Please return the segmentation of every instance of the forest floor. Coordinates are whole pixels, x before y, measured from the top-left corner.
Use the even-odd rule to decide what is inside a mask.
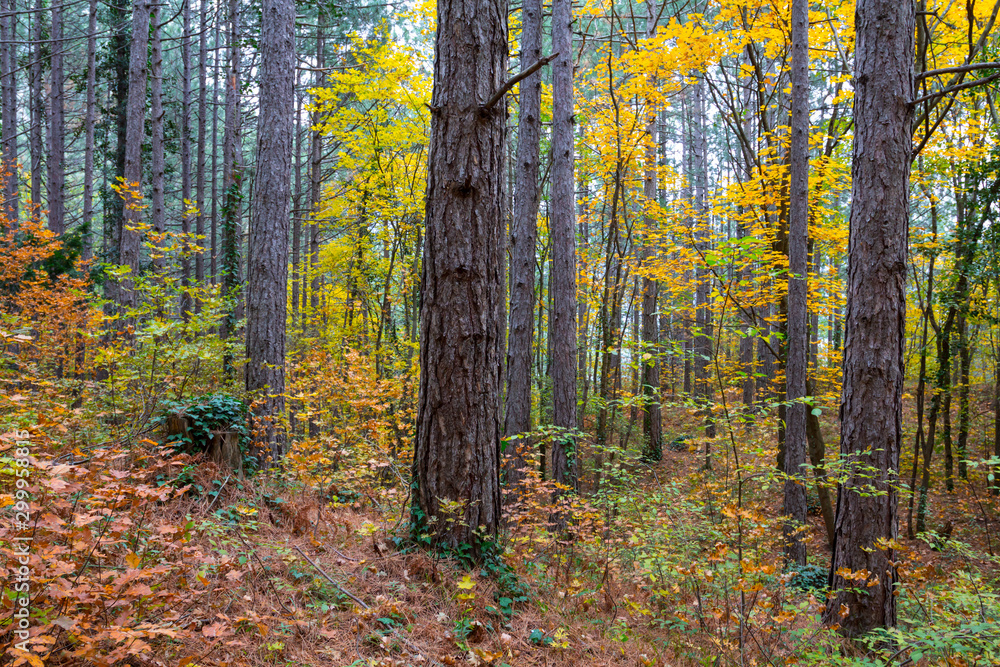
[[[663,462],[648,467],[631,458],[609,463],[601,496],[574,502],[571,530],[559,536],[547,529],[551,488],[543,483],[510,514],[503,559],[471,569],[406,548],[408,497],[393,481],[354,490],[330,488],[320,493],[289,476],[265,472],[245,482],[195,458],[170,456],[151,439],[128,449],[54,451],[38,468],[42,487],[55,494],[37,521],[49,531],[35,542],[50,590],[35,599],[58,612],[45,616],[52,639],[44,643],[50,665],[335,665],[702,665],[875,664],[818,623],[829,553],[822,518],[812,510],[807,535],[811,563],[822,569],[797,578],[781,568],[781,479],[771,472],[776,451],[770,430],[746,431],[729,448],[720,438],[712,471],[704,470],[704,441],[693,437],[700,419],[681,408],[665,410]],[[931,528],[951,525],[950,541],[900,538],[901,618],[939,633],[957,627],[959,645],[977,617],[996,628],[999,606],[995,595],[998,501],[970,482],[949,495],[939,485],[931,492]],[[918,651],[913,664],[994,665],[987,649],[949,646],[936,653],[920,644],[931,640],[907,635]],[[99,506],[115,511],[98,534]],[[907,498],[900,500],[903,532]],[[811,575],[809,586],[793,585]]]

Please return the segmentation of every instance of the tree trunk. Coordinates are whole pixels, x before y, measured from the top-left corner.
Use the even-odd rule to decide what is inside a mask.
[[[44,10],[43,0],[36,0],[34,13],[29,17],[32,23],[31,40],[33,44],[30,69],[30,110],[31,114],[29,132],[32,215],[39,216],[42,205],[41,195],[43,142],[44,100],[42,93],[42,18]]]
[[[219,111],[218,96],[220,67],[218,66],[217,37],[213,42],[212,66],[213,70],[212,97],[212,131],[211,186],[210,267],[213,286],[221,283],[219,267],[219,227],[218,164],[219,155],[218,146],[219,136],[218,129]],[[202,30],[207,29],[204,15]]]
[[[265,439],[254,443],[263,458],[268,454],[275,460],[282,456],[284,440],[281,426],[284,410],[285,379],[284,375],[288,270],[288,241],[291,194],[295,65],[294,0],[264,0],[262,10],[260,104],[259,126],[268,130],[257,134],[257,169],[250,229],[247,302],[247,350],[246,387],[248,392],[263,394],[255,414],[264,420]]]
[[[300,264],[301,259],[300,254],[302,238],[302,216],[303,212],[302,201],[302,136],[301,117],[303,102],[303,94],[296,94],[294,166],[294,185],[292,219],[291,256],[292,277],[291,284],[291,310],[293,323],[298,325],[300,310],[300,285],[303,273]],[[296,89],[300,81],[297,73]]]
[[[90,259],[93,253],[92,246],[94,213],[93,196],[95,138],[95,122],[97,110],[96,93],[96,64],[97,0],[89,0],[88,13],[87,56],[86,103],[84,127],[85,133],[83,199],[83,212],[84,238],[82,255],[84,259]]]
[[[897,539],[898,466],[902,431],[901,427],[908,225],[908,195],[912,145],[911,132],[915,15],[913,3],[894,0],[859,0],[856,7],[855,122],[846,337],[841,415],[841,455],[848,464],[847,475],[838,492],[835,542],[831,566],[831,594],[825,616],[827,623],[839,622],[842,634],[855,638],[876,628],[896,625],[894,550],[885,541]],[[870,572],[867,582],[851,580],[837,573],[844,570]],[[842,605],[848,610],[841,618]]]
[[[190,146],[191,120],[191,60],[190,51],[191,29],[191,0],[182,0],[181,73],[182,78],[180,132],[179,142],[180,147],[181,195],[180,209],[181,221],[181,231],[184,236],[183,253],[180,260],[181,266],[181,282],[182,290],[180,306],[182,316],[186,317],[199,306],[194,303],[189,291],[192,273],[191,260],[192,247],[187,241],[191,232],[191,216],[189,212],[191,199],[191,150]],[[196,262],[202,261],[200,252],[196,257]],[[202,30],[203,37],[206,32]]]
[[[0,166],[0,179],[3,183],[3,204],[1,209],[4,219],[0,226],[0,232],[7,228],[17,228],[19,211],[18,200],[18,144],[16,75],[17,61],[15,38],[16,28],[15,0],[0,0],[0,103],[2,107],[2,162]]]
[[[319,109],[313,110],[312,123],[314,128],[312,132],[310,156],[310,216],[309,239],[309,272],[310,278],[309,299],[311,326],[315,333],[319,324],[319,294],[320,290],[319,257],[319,210],[321,201],[323,177],[322,172],[322,132],[318,129],[321,119]],[[324,15],[321,9],[319,16],[316,40],[316,87],[322,87],[326,81],[323,72],[325,66],[325,48]]]
[[[786,398],[788,402],[785,447],[784,513],[786,517],[784,529],[786,563],[806,564],[806,547],[802,532],[807,520],[806,490],[803,480],[807,449],[807,418],[808,406],[804,401],[807,395],[808,316],[807,303],[809,192],[809,37],[808,0],[792,0],[792,89],[790,169],[788,309],[787,330]]]
[[[541,117],[541,71],[529,76],[520,83],[516,177],[510,239],[510,329],[507,344],[507,381],[504,432],[506,443],[506,483],[513,488],[520,483],[525,474],[525,440],[513,437],[531,430],[531,367],[534,332],[534,291],[536,252],[536,231],[539,202],[539,180]],[[540,60],[542,44],[542,0],[525,0],[522,9],[522,30],[520,64],[522,72]]]
[[[552,274],[553,308],[550,325],[553,352],[552,365],[553,425],[559,428],[575,429],[577,424],[577,405],[576,254],[574,178],[574,118],[572,0],[553,0],[552,48],[558,55],[553,65],[552,150],[552,183],[550,232],[552,239]],[[576,439],[561,433],[553,443],[553,477],[556,482],[575,488],[578,482],[573,477]]]
[[[162,93],[162,60],[161,27],[159,23],[159,5],[153,5],[151,13],[152,28],[151,69],[151,203],[151,224],[155,233],[161,234],[166,231],[165,191],[164,184],[165,159],[164,142],[164,115]],[[155,261],[156,268],[162,268],[162,258]]]
[[[713,318],[710,301],[712,272],[700,262],[695,272],[696,288],[695,293],[696,331],[693,337],[693,367],[695,390],[704,417],[706,442],[705,455],[705,468],[711,468],[711,441],[715,438],[716,429],[712,413],[713,387],[711,379],[710,363],[714,357],[713,344]],[[695,227],[695,243],[700,254],[704,255],[710,248],[709,234],[708,177],[707,135],[705,128],[705,82],[700,80],[694,87],[691,147],[694,191]]]
[[[242,310],[241,249],[242,182],[243,172],[241,143],[240,56],[240,20],[238,0],[229,0],[229,60],[226,81],[226,105],[223,147],[223,205],[221,213],[222,223],[222,292],[227,300],[226,313],[221,330],[222,338],[226,339],[235,333],[236,322],[240,319]],[[233,372],[230,366],[226,372]]]
[[[198,37],[198,136],[197,171],[195,177],[195,194],[198,210],[198,216],[195,220],[195,232],[200,238],[204,238],[205,232],[205,149],[208,144],[206,132],[208,119],[208,19],[209,5],[208,0],[201,0],[201,33]],[[205,283],[205,255],[203,251],[194,256],[194,278],[200,286]],[[191,95],[191,84],[189,78],[187,94],[184,99],[189,99]],[[187,8],[192,0],[185,0],[186,5],[184,11],[186,19],[189,12]],[[206,243],[199,240],[198,245],[204,248]],[[189,179],[187,187],[190,191],[191,184]],[[187,159],[191,159],[189,151]],[[190,124],[190,110],[188,116]]]
[[[132,36],[129,70],[129,87],[126,113],[127,123],[125,145],[124,181],[122,194],[125,200],[125,210],[118,238],[119,264],[131,267],[131,276],[122,280],[119,286],[118,303],[125,307],[134,307],[138,304],[134,286],[134,277],[138,275],[140,268],[141,233],[135,228],[142,223],[142,210],[138,199],[141,195],[142,175],[142,147],[145,134],[145,115],[148,72],[148,47],[151,0],[135,0],[133,5]]]
[[[507,67],[507,2],[503,0],[439,0],[429,156],[420,327],[420,383],[413,469],[413,531],[417,539],[452,552],[464,551],[476,559],[484,555],[501,524],[499,472],[501,422],[500,401],[504,331],[503,280],[505,106],[483,107],[503,83]]]
[[[642,352],[640,356],[642,367],[642,392],[644,397],[643,430],[643,458],[648,461],[658,461],[662,459],[662,417],[660,399],[660,367],[658,313],[659,283],[647,275],[642,278]],[[657,193],[656,155],[657,147],[657,114],[651,100],[647,100],[647,118],[645,130],[648,142],[645,154],[644,177],[644,198],[648,207],[656,203]],[[645,219],[647,234],[643,249],[644,260],[647,264],[653,261],[655,254],[652,241],[649,235],[656,221],[648,213]],[[656,32],[656,16],[653,2],[647,2],[646,37],[652,39]]]
[[[65,84],[63,64],[63,52],[66,47],[63,41],[63,23],[62,6],[60,0],[55,0],[52,4],[49,48],[50,52],[49,135],[49,155],[47,163],[48,179],[48,225],[50,230],[59,235],[65,232],[65,153],[64,88]]]

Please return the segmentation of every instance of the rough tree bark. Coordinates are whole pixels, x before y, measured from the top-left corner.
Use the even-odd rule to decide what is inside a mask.
[[[61,2],[53,2],[51,9],[51,21],[49,46],[50,56],[49,126],[49,154],[47,162],[48,190],[48,225],[50,230],[57,234],[62,234],[65,230],[65,148],[64,91],[65,81],[63,63],[63,52],[66,47],[63,41],[63,10]]]
[[[557,53],[553,68],[552,153],[552,189],[550,230],[552,241],[552,271],[553,309],[551,314],[553,423],[558,428],[575,429],[577,425],[577,394],[576,255],[574,177],[574,121],[572,0],[554,0],[552,12],[552,50]],[[560,435],[553,444],[552,455],[553,477],[555,481],[575,488],[579,482],[573,477],[576,439]]]
[[[413,530],[416,538],[447,550],[469,549],[470,556],[480,557],[500,527],[500,399],[504,332],[503,269],[505,106],[483,106],[501,88],[507,67],[507,0],[439,0],[430,140],[420,319],[420,382],[413,468]]]
[[[142,176],[142,146],[145,133],[145,114],[148,71],[148,48],[150,15],[152,4],[150,0],[136,0],[133,5],[132,38],[129,71],[129,84],[126,114],[127,121],[125,143],[124,183],[125,209],[121,227],[118,231],[119,264],[130,267],[132,278],[126,278],[119,284],[118,303],[126,307],[134,307],[137,303],[133,277],[139,274],[140,262],[141,235],[134,227],[141,223],[142,214],[139,205],[132,205],[132,197],[140,195]]]
[[[793,0],[791,21],[792,39],[792,70],[789,229],[789,254],[786,389],[786,398],[790,402],[786,414],[785,454],[784,515],[785,559],[787,563],[806,564],[806,545],[801,531],[807,520],[806,488],[803,481],[807,450],[807,404],[802,400],[807,396],[806,386],[808,341],[807,320],[808,227],[809,131],[809,107],[808,0]]]
[[[159,5],[154,5],[151,12],[152,32],[150,84],[151,96],[151,213],[151,226],[156,233],[166,232],[165,187],[164,181],[165,163],[164,136],[164,112],[162,94],[162,81],[163,73],[161,33]],[[162,266],[162,259],[157,259],[155,263],[158,269]]]
[[[241,267],[241,248],[242,182],[243,172],[241,142],[240,55],[240,20],[238,0],[229,0],[228,14],[229,22],[229,60],[226,74],[225,119],[223,146],[223,204],[221,212],[222,234],[222,248],[221,273],[222,293],[227,299],[227,314],[220,329],[221,338],[225,339],[232,335],[242,312]]]
[[[15,29],[15,0],[0,0],[0,103],[2,107],[2,162],[0,166],[0,178],[3,182],[3,207],[4,223],[0,228],[9,226],[16,229],[18,217],[18,177],[17,164],[18,158],[17,125],[16,58]]]
[[[44,98],[42,94],[42,19],[44,8],[43,0],[36,0],[33,14],[30,15],[32,48],[29,75],[30,101],[30,115],[29,138],[31,185],[31,215],[38,215],[42,205],[41,198],[44,108]]]
[[[644,275],[642,285],[642,337],[644,353],[642,357],[642,389],[644,397],[643,426],[644,441],[643,446],[643,459],[650,461],[662,460],[662,416],[659,396],[660,388],[659,330],[657,316],[659,289],[658,281]],[[648,140],[645,154],[644,197],[648,206],[656,202],[657,192],[656,155],[657,149],[657,113],[648,100],[646,130]],[[644,261],[651,262],[655,254],[649,234],[654,224],[654,218],[647,214],[645,221],[647,236],[643,249]],[[654,38],[656,30],[655,6],[653,2],[647,2],[646,31],[648,38]]]
[[[263,393],[256,415],[268,421],[263,431],[267,436],[255,445],[262,455],[278,459],[282,454],[284,440],[280,424],[284,410],[285,379],[284,375],[288,268],[288,238],[290,218],[295,66],[294,0],[264,0],[262,10],[260,97],[259,127],[267,129],[257,134],[257,164],[250,229],[247,300],[247,350],[246,387],[248,392]]]
[[[541,115],[541,72],[537,71],[520,82],[519,108],[515,190],[510,235],[510,330],[507,345],[507,385],[504,435],[507,439],[506,482],[513,488],[524,478],[526,465],[523,439],[512,439],[515,435],[529,431],[531,427],[531,367],[534,332],[534,292],[537,221],[539,202],[539,186]],[[542,39],[542,0],[524,0],[522,11],[521,72],[541,59]]]
[[[908,191],[912,149],[911,134],[915,16],[914,3],[895,0],[859,0],[856,7],[855,125],[844,370],[841,409],[841,454],[847,464],[846,477],[839,487],[834,550],[831,565],[831,592],[825,615],[827,622],[839,622],[842,633],[853,638],[879,627],[890,627],[896,623],[894,551],[886,541],[897,539],[898,464],[901,442],[902,389],[904,376],[905,300],[909,211]],[[852,572],[868,571],[867,581],[850,580],[838,573],[844,568]]]
[[[191,58],[190,51],[191,29],[191,0],[182,0],[181,73],[181,110],[179,143],[180,147],[181,195],[180,209],[181,221],[181,230],[185,237],[192,232],[189,210],[189,203],[191,199],[191,149],[190,145],[191,121]],[[197,307],[187,290],[191,283],[192,270],[189,244],[184,243],[185,251],[181,258],[181,279],[182,291],[180,305],[182,316],[186,316]],[[196,256],[196,263],[201,263],[201,253]]]
[[[93,196],[95,137],[95,122],[97,109],[96,98],[96,76],[97,0],[89,0],[88,11],[86,102],[84,126],[85,136],[83,198],[83,222],[85,233],[82,255],[84,259],[92,258],[93,221],[94,217]]]

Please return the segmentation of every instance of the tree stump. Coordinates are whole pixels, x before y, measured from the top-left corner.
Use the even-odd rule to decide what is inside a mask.
[[[235,431],[213,431],[211,440],[207,448],[207,454],[210,460],[223,467],[230,467],[242,480],[244,476],[243,463],[243,456],[239,446],[240,434]]]

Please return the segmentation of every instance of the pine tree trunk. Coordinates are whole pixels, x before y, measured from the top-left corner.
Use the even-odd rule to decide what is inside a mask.
[[[642,353],[640,357],[642,366],[643,420],[643,458],[649,461],[658,461],[662,459],[662,417],[660,401],[660,369],[658,312],[659,283],[654,279],[644,275],[642,282]],[[657,149],[657,114],[651,100],[647,100],[647,120],[645,130],[648,142],[645,154],[644,177],[644,198],[650,207],[657,199],[656,153]],[[648,236],[655,224],[655,219],[647,214],[645,221],[647,236],[643,249],[644,261],[648,264],[654,259],[655,253],[652,240]],[[654,2],[647,2],[646,31],[647,38],[655,38],[656,24]]]
[[[181,108],[179,144],[180,148],[181,198],[179,210],[181,217],[181,231],[186,240],[191,237],[191,217],[189,213],[191,197],[191,150],[190,146],[191,122],[191,58],[190,51],[191,29],[191,0],[182,0],[181,73]],[[182,290],[180,307],[182,316],[186,317],[198,307],[192,300],[189,290],[192,276],[191,245],[185,242],[184,252],[181,258],[181,282]],[[196,257],[196,262],[202,261],[200,252]]]
[[[506,439],[506,470],[507,484],[512,487],[520,483],[525,474],[526,440],[513,437],[531,430],[531,367],[534,333],[534,293],[536,250],[536,231],[539,201],[539,181],[541,117],[541,74],[540,70],[521,81],[520,88],[517,153],[515,167],[516,178],[510,238],[510,328],[507,351],[507,383],[504,434]],[[542,38],[542,0],[525,0],[522,7],[521,71],[526,70],[541,58]]]
[[[17,78],[15,72],[17,68],[17,47],[14,39],[16,32],[15,0],[0,0],[0,103],[2,107],[2,163],[0,163],[0,179],[3,183],[3,199],[2,212],[5,219],[0,226],[0,232],[5,227],[17,228],[19,211],[18,194],[17,87]]]
[[[241,143],[240,56],[240,20],[238,0],[229,0],[228,14],[229,18],[229,60],[226,78],[226,104],[223,146],[223,204],[221,213],[222,231],[222,292],[227,300],[227,315],[223,322],[221,334],[225,340],[235,333],[235,327],[242,314],[241,244],[242,188],[243,171]]]
[[[85,134],[83,200],[83,222],[85,233],[82,255],[84,259],[90,259],[93,254],[92,248],[94,211],[93,196],[95,142],[95,122],[97,109],[96,96],[96,64],[97,0],[89,0],[88,11],[86,102],[84,128]]]
[[[151,67],[151,190],[151,224],[154,231],[159,234],[166,232],[165,190],[164,182],[165,160],[164,137],[164,114],[162,94],[162,58],[161,27],[159,23],[159,5],[153,5],[151,15],[152,26]],[[154,262],[158,269],[162,267],[162,259],[158,259]]]
[[[32,23],[31,38],[33,47],[31,56],[30,75],[30,120],[29,135],[32,215],[39,215],[42,205],[41,192],[42,176],[43,134],[44,114],[44,99],[42,93],[42,18],[44,14],[44,0],[36,0],[34,13],[29,17]]]
[[[126,113],[127,123],[125,146],[124,180],[125,210],[118,244],[119,264],[130,267],[132,277],[137,276],[140,270],[141,235],[136,228],[142,221],[140,202],[133,198],[141,196],[142,176],[142,147],[145,135],[145,117],[148,70],[148,49],[151,0],[134,0],[132,25],[133,31],[129,69],[129,87]],[[119,285],[118,304],[127,307],[136,307],[137,301],[133,278],[126,277]]]
[[[310,217],[309,240],[309,275],[311,276],[309,294],[311,324],[314,329],[319,325],[319,296],[321,281],[319,270],[319,210],[321,201],[323,177],[322,170],[322,133],[317,129],[313,129],[311,139],[310,162]],[[316,40],[316,60],[317,66],[316,86],[321,87],[326,82],[322,72],[325,67],[325,50],[324,13],[320,10]],[[312,121],[314,128],[319,126],[321,118],[318,109],[313,112]]]
[[[884,542],[897,539],[898,469],[902,430],[901,422],[904,369],[905,303],[909,209],[908,195],[912,145],[911,133],[915,15],[913,3],[894,0],[859,0],[856,7],[855,124],[849,257],[849,269],[843,390],[841,408],[841,455],[850,467],[838,493],[835,542],[831,566],[831,593],[825,617],[828,623],[839,623],[842,634],[855,638],[878,627],[893,627],[896,623],[894,550]],[[844,568],[852,572],[869,571],[868,581],[848,580],[838,573]],[[849,611],[841,619],[842,605]]]
[[[413,530],[419,540],[426,534],[431,545],[454,552],[467,549],[470,556],[481,557],[501,526],[499,471],[501,422],[500,401],[504,328],[503,290],[505,106],[483,107],[503,83],[507,67],[507,2],[503,0],[439,0],[429,156],[420,327],[420,384],[413,470]]]
[[[212,284],[216,285],[221,282],[219,262],[219,199],[218,192],[219,176],[218,165],[219,153],[218,148],[219,134],[218,129],[219,111],[218,96],[220,68],[218,64],[219,58],[217,52],[217,39],[213,39],[213,51],[212,62],[213,72],[212,95],[212,131],[211,184],[210,266]],[[202,30],[207,29],[203,23]]]
[[[693,338],[693,368],[695,391],[705,419],[705,468],[711,468],[711,442],[716,433],[711,404],[714,396],[710,367],[713,357],[714,330],[710,299],[713,276],[708,268],[699,263],[696,273],[695,307],[696,311],[696,332]],[[706,253],[710,247],[709,235],[708,176],[707,136],[705,128],[705,81],[699,80],[694,89],[691,147],[694,189],[695,227],[695,242],[700,255]]]
[[[50,53],[49,133],[49,153],[47,162],[48,216],[48,225],[50,230],[59,235],[65,232],[65,206],[64,199],[65,177],[64,92],[63,50],[67,47],[63,42],[63,23],[61,2],[52,2],[49,49]]]
[[[550,231],[552,239],[552,273],[553,309],[550,322],[553,352],[552,363],[553,423],[558,428],[575,429],[577,425],[577,396],[576,255],[574,177],[574,117],[572,4],[571,0],[553,0],[552,35],[552,50],[558,54],[553,66],[552,155],[552,189]],[[576,488],[578,482],[573,477],[576,442],[575,438],[560,434],[553,444],[553,477],[555,482]]]
[[[288,241],[291,194],[295,67],[294,0],[264,0],[262,10],[260,98],[260,127],[268,129],[257,134],[257,163],[250,230],[247,302],[247,350],[246,387],[248,392],[262,394],[256,416],[264,420],[265,439],[254,444],[264,458],[267,454],[276,460],[282,456],[284,441],[281,425],[284,411],[285,379],[284,375],[288,268]]]
[[[300,252],[302,239],[302,137],[301,117],[303,102],[303,94],[296,94],[294,166],[294,186],[292,220],[291,255],[292,278],[291,309],[293,323],[298,323],[300,308],[300,284],[302,277]],[[297,74],[297,87],[300,79]]]
[[[198,209],[198,216],[195,220],[195,234],[204,239],[205,233],[205,161],[205,150],[208,144],[208,138],[205,133],[208,120],[208,17],[209,5],[208,0],[201,0],[201,33],[198,37],[198,140],[197,163],[195,177],[195,197]],[[194,278],[200,286],[205,283],[205,252],[199,252],[194,259]],[[190,99],[191,87],[189,79],[186,99]],[[198,245],[204,248],[206,243],[200,240]],[[185,19],[190,11],[185,7]],[[184,0],[189,6],[192,0]],[[192,186],[189,180],[188,189]],[[190,119],[190,110],[187,115]],[[187,157],[190,161],[190,152]]]
[[[788,401],[785,455],[784,512],[786,519],[784,530],[786,563],[806,564],[806,546],[801,529],[806,525],[807,513],[806,489],[803,480],[807,449],[807,406],[805,402],[808,352],[807,301],[809,190],[809,72],[808,35],[809,25],[807,0],[792,0],[792,94],[790,163],[788,322],[786,381],[786,397]]]

